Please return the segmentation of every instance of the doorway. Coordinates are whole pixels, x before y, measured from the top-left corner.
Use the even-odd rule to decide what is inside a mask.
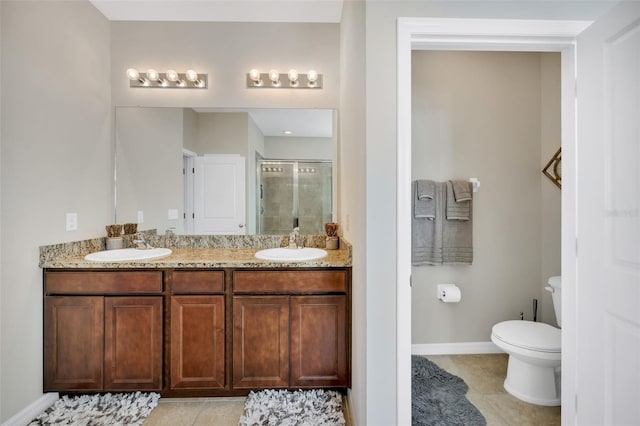
[[[398,69],[397,178],[397,218],[409,218],[411,209],[411,50],[457,50],[550,51],[561,52],[562,103],[561,107],[563,163],[562,222],[568,224],[575,223],[575,157],[576,153],[575,122],[575,37],[588,26],[591,22],[563,21],[439,19],[399,18],[397,54]],[[409,221],[397,220],[397,292],[396,296],[397,310],[396,326],[397,344],[397,390],[396,394],[397,424],[411,424],[411,310],[406,308],[411,305],[411,225]],[[565,301],[575,293],[575,279],[576,257],[571,245],[575,240],[575,228],[571,226],[562,226],[562,247],[563,293]],[[572,335],[575,306],[564,303],[563,335]],[[563,392],[573,395],[575,387],[575,371],[563,371]],[[563,413],[575,413],[574,401],[567,399],[563,403]],[[563,339],[563,347],[573,344]]]
[[[412,354],[417,355],[491,353],[498,351],[489,338],[492,325],[505,320],[522,318],[557,326],[550,293],[543,290],[549,277],[560,275],[560,190],[540,171],[560,147],[560,54],[556,52],[509,52],[413,50],[412,55],[412,181],[429,180],[440,182],[477,178],[481,184],[473,194],[472,220],[461,222],[473,230],[473,258],[462,264],[421,265],[412,267]],[[437,283],[455,283],[461,290],[462,300],[455,304],[442,303],[435,295]],[[534,314],[533,300],[539,302]],[[438,323],[438,327],[423,326]]]

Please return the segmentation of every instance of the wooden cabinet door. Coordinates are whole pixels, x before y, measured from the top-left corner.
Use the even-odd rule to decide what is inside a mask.
[[[171,374],[170,385],[171,389],[225,388],[225,313],[224,296],[220,295],[212,296],[171,296]]]
[[[342,386],[347,386],[346,296],[291,296],[291,387]]]
[[[233,301],[233,387],[237,389],[258,388],[272,388],[287,387],[289,383],[289,298],[285,296],[236,296]]]
[[[162,386],[162,297],[158,296],[151,297],[105,297],[105,357],[104,390],[160,390]]]
[[[44,304],[44,391],[85,390],[101,390],[103,385],[104,302],[102,297],[45,297]]]

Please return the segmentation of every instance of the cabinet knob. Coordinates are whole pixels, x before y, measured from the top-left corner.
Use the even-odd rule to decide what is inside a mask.
[[[242,228],[246,225],[243,224],[239,224],[239,228]]]

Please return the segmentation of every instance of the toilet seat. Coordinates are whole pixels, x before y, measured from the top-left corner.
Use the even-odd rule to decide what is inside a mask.
[[[492,331],[492,336],[508,345],[531,351],[561,354],[561,330],[544,323],[518,320],[511,320],[499,323],[493,326]]]

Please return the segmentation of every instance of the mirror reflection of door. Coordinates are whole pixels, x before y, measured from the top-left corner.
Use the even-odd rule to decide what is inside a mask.
[[[262,160],[258,162],[257,219],[257,229],[259,234],[288,234],[297,224],[302,234],[324,234],[324,223],[332,222],[332,161],[322,161],[306,160],[302,161],[284,160]]]
[[[242,235],[246,234],[245,211],[245,158],[237,155],[209,155],[194,157],[193,190],[193,233],[202,235],[213,234]]]

